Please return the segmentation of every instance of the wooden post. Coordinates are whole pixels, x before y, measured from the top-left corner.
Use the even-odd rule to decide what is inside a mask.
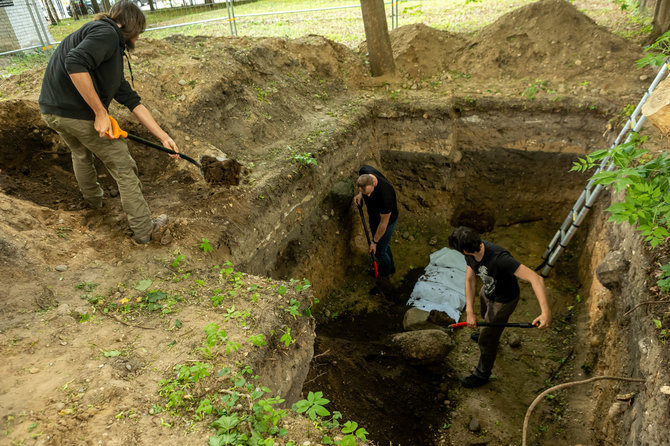
[[[654,124],[665,137],[670,139],[670,79],[666,79],[659,83],[641,109],[642,114],[653,124]]]
[[[379,76],[395,72],[395,68],[386,18],[384,4],[384,0],[361,0],[361,5],[368,51],[372,76]]]

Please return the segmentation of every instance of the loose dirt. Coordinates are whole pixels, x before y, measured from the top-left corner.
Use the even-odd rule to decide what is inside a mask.
[[[475,364],[477,353],[465,330],[454,334],[455,348],[439,366],[410,365],[387,347],[386,336],[402,330],[403,307],[371,295],[364,238],[351,203],[355,171],[364,161],[381,166],[398,189],[403,216],[392,245],[400,267],[394,282],[405,299],[432,249],[445,246],[449,228],[476,218],[489,239],[505,246],[532,267],[583,185],[567,172],[572,159],[608,144],[627,104],[637,103],[655,73],[634,67],[643,50],[599,26],[564,0],[544,0],[507,14],[475,35],[457,35],[415,24],[391,32],[397,75],[375,80],[368,75],[363,54],[313,34],[300,39],[172,37],[161,40],[140,39],[132,58],[135,87],[150,110],[183,151],[202,163],[206,177],[191,164],[129,141],[152,213],[167,213],[171,220],[159,238],[145,247],[133,244],[114,182],[101,164],[97,166],[106,201],[103,210],[87,210],[81,200],[66,146],[41,120],[37,103],[42,74],[40,68],[0,81],[0,253],[2,318],[0,322],[2,442],[29,444],[206,444],[212,419],[191,411],[170,415],[162,380],[176,379],[176,367],[207,361],[212,373],[190,389],[189,399],[220,398],[239,376],[269,388],[291,403],[318,389],[333,401],[328,407],[368,427],[373,441],[385,444],[518,444],[526,405],[547,386],[602,366],[592,357],[575,356],[589,338],[593,281],[587,259],[601,259],[607,245],[601,239],[597,249],[586,248],[586,235],[566,254],[548,282],[555,308],[554,329],[524,332],[519,350],[508,346],[506,333],[492,383],[484,389],[465,392],[456,380]],[[628,435],[624,423],[600,429],[597,419],[608,414],[611,389],[601,391],[598,402],[567,396],[554,399],[533,418],[534,444],[612,444]],[[289,435],[277,441],[321,444],[323,434],[303,417],[293,415],[282,423]],[[667,431],[667,414],[656,398],[657,410],[644,416],[645,406],[635,406],[637,425],[658,421],[648,438]],[[206,326],[214,322],[239,349],[227,352],[222,343],[206,353]],[[113,105],[110,112],[128,132],[152,139],[128,111]],[[517,320],[532,319],[538,310],[531,290],[525,286]],[[658,367],[647,365],[645,371],[664,383],[667,355],[659,354]],[[616,365],[630,372],[634,360],[618,352]],[[591,430],[576,429],[587,412]],[[249,339],[259,334],[267,344],[257,346]],[[474,417],[482,429],[469,429]],[[281,338],[291,330],[288,346]],[[296,304],[301,317],[290,314]]]

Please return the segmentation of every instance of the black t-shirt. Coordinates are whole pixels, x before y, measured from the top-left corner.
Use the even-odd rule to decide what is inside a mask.
[[[481,261],[477,262],[472,255],[465,255],[465,259],[468,266],[472,268],[476,275],[482,279],[483,283],[484,292],[487,298],[499,302],[508,302],[512,301],[518,297],[520,293],[518,282],[515,273],[521,263],[512,257],[508,251],[497,245],[487,241],[483,241],[485,249],[484,255]]]
[[[398,219],[398,211],[395,190],[388,180],[376,169],[368,165],[363,165],[359,170],[359,176],[365,174],[372,174],[377,178],[378,182],[369,198],[368,196],[362,195],[367,208],[371,227],[373,232],[379,224],[381,219],[380,214],[391,214],[389,221],[389,225]]]

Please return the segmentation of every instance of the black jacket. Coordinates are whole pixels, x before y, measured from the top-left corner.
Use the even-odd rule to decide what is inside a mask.
[[[140,98],[125,79],[123,72],[123,55],[125,48],[125,43],[120,29],[115,22],[107,18],[103,18],[85,24],[78,30],[67,36],[56,49],[47,66],[39,99],[40,110],[44,114],[52,114],[63,117],[91,120],[95,119],[95,114],[78,92],[69,76],[70,73],[90,72],[95,89],[103,105],[108,108],[112,98],[132,110],[140,103]]]

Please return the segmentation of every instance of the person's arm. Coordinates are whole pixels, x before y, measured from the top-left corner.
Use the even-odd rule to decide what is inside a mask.
[[[465,288],[466,308],[466,320],[469,328],[476,328],[476,316],[474,312],[474,300],[476,285],[476,276],[473,269],[470,266],[466,266]]]
[[[75,73],[70,73],[69,75],[75,87],[84,100],[95,113],[94,129],[98,132],[100,137],[104,137],[106,132],[111,132],[111,122],[109,119],[107,111],[100,99],[95,89],[91,76],[88,72],[79,72]]]
[[[530,283],[540,306],[541,313],[538,317],[534,319],[533,324],[539,323],[538,327],[541,328],[550,326],[551,322],[551,311],[549,307],[546,291],[543,278],[525,265],[521,264],[514,273],[517,278],[524,280]]]
[[[380,222],[375,233],[372,238],[370,247],[369,251],[376,254],[377,243],[384,235],[386,231],[390,219],[391,213],[386,214],[380,214]]]
[[[155,120],[148,109],[144,105],[140,104],[132,109],[132,113],[136,116],[143,126],[149,130],[156,138],[160,140],[164,147],[179,152],[178,148],[176,144],[172,139],[159,125]],[[178,157],[178,155],[172,155],[170,156]]]

